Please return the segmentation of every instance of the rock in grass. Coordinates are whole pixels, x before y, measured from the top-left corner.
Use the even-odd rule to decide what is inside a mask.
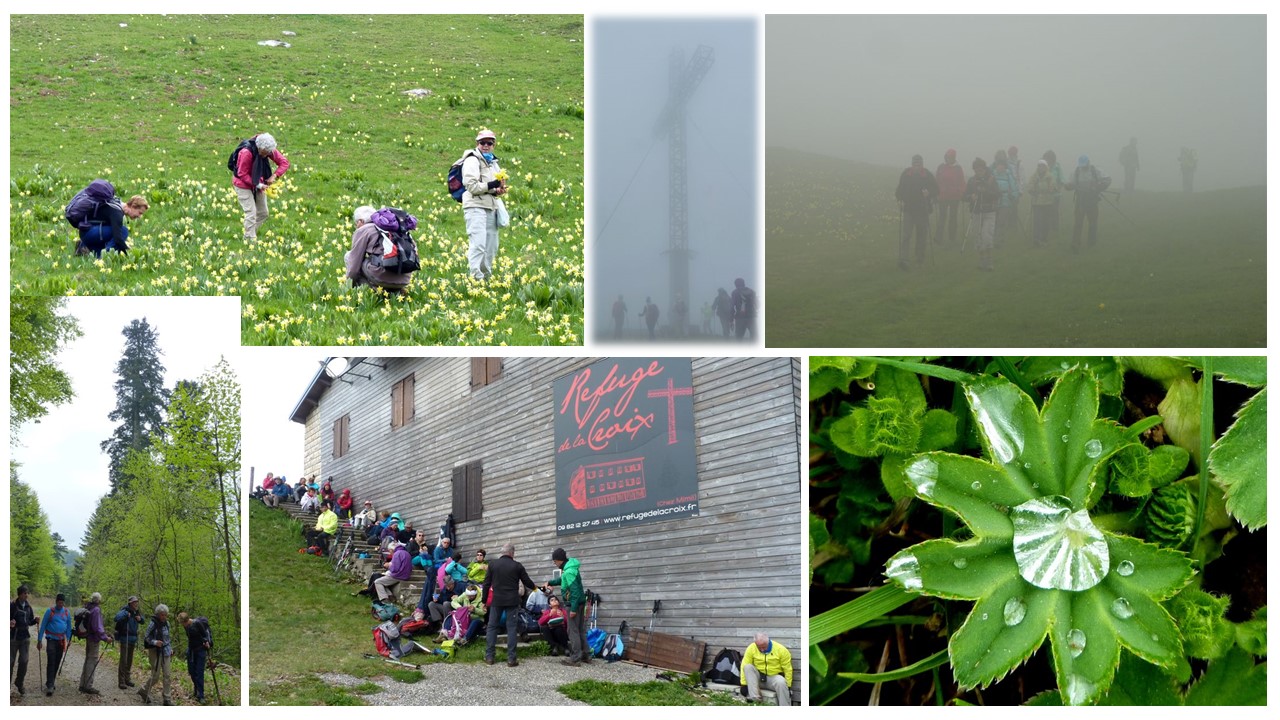
[[[402,93],[413,97],[427,97],[433,94],[431,90],[421,88],[409,89],[411,90],[402,91]]]
[[[276,47],[282,47],[287,48],[291,47],[291,44],[287,42],[272,39],[260,41],[257,44],[261,46]]]

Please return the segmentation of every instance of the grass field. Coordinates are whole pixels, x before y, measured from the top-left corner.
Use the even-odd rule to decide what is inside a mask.
[[[52,295],[241,295],[245,344],[535,345],[581,344],[583,308],[583,25],[581,16],[218,16],[11,16],[11,292]],[[494,280],[479,284],[466,278],[467,239],[460,207],[444,190],[445,174],[483,126],[498,134],[497,154],[510,174],[512,226],[504,230]],[[422,266],[407,294],[396,298],[368,288],[349,289],[342,256],[350,246],[352,210],[362,204],[399,206],[416,215]],[[124,198],[141,192],[152,204],[146,216],[130,223],[130,254],[74,258],[74,232],[62,217],[62,207],[95,176],[108,178]],[[261,131],[271,132],[292,165],[255,247],[244,246],[240,212],[225,163],[237,141]],[[291,48],[258,46],[266,39],[287,40]],[[433,92],[415,99],[402,93],[419,87]]]
[[[926,264],[904,272],[897,268],[899,216],[893,194],[900,170],[774,149],[768,151],[766,243],[768,295],[767,320],[770,347],[1265,347],[1266,341],[1266,187],[1254,187],[1189,194],[1140,192],[1118,198],[1118,207],[1132,222],[1104,202],[1100,214],[1098,246],[1071,253],[1072,193],[1063,197],[1060,236],[1037,249],[1029,241],[1030,204],[1024,199],[1021,209],[1024,234],[996,249],[994,273],[978,271],[972,238],[965,254],[958,246],[929,246]],[[961,234],[968,223],[967,210],[960,210]]]

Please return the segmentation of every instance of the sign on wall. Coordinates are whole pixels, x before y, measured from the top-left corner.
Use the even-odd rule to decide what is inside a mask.
[[[698,514],[691,359],[687,358],[624,358],[603,360],[554,381],[556,458],[557,528],[558,535],[693,516]]]

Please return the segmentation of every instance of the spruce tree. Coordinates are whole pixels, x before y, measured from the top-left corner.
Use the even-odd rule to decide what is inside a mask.
[[[110,420],[120,422],[110,438],[101,443],[102,450],[110,457],[109,475],[113,494],[120,490],[127,480],[122,471],[130,451],[147,451],[153,435],[163,435],[163,411],[169,395],[163,384],[164,367],[160,361],[161,351],[157,343],[158,336],[145,318],[131,322],[122,332],[126,339],[124,352],[116,367],[118,378],[114,385],[117,395],[117,406],[109,415]]]

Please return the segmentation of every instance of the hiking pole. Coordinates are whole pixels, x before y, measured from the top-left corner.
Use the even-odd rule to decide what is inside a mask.
[[[217,662],[211,655],[207,663],[215,688],[215,692],[219,706],[223,706],[224,704],[221,697],[219,685],[217,679],[217,674],[216,672]]]
[[[62,646],[62,651],[59,660],[59,664],[54,679],[60,678],[62,668],[63,668],[69,648],[69,643],[65,638],[60,641]]]
[[[1099,195],[1104,200],[1120,214],[1128,222],[1135,227],[1141,227],[1120,209],[1117,204],[1107,197],[1107,193],[1104,192]]]

